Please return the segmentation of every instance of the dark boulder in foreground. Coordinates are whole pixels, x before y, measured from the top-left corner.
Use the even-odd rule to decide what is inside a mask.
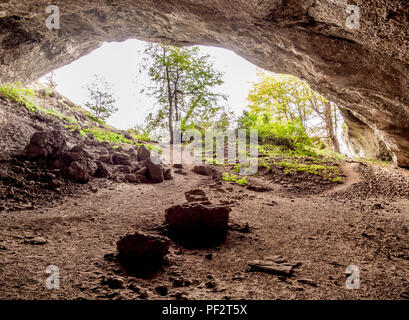
[[[95,173],[98,169],[98,166],[93,161],[89,160],[79,160],[81,161],[76,161],[71,163],[69,167],[68,167],[64,170],[65,176],[69,179],[78,183],[80,183],[84,184],[89,182],[91,178]]]
[[[231,208],[219,205],[210,205],[199,203],[187,203],[189,204],[176,205],[171,207],[166,210],[166,222],[168,225],[169,235],[174,239],[181,242],[187,246],[207,247],[217,245],[224,241],[227,233],[229,215]]]
[[[127,235],[121,238],[117,243],[118,258],[122,265],[127,269],[128,273],[135,273],[148,271],[152,271],[161,267],[164,262],[164,258],[169,252],[170,241],[167,239],[162,237],[150,235],[140,232],[135,232],[137,233]]]
[[[57,130],[51,131],[43,131],[37,132],[32,136],[29,144],[25,148],[24,152],[27,158],[32,159],[45,159],[55,157],[67,149],[67,147],[64,136]]]

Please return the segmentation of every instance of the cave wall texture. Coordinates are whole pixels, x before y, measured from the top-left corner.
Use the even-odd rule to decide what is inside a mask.
[[[409,166],[409,95],[408,91],[409,69],[408,61],[409,53],[409,12],[407,0],[81,0],[53,0],[52,4],[59,7],[61,16],[59,30],[48,30],[45,21],[51,15],[44,10],[51,2],[40,0],[13,1],[0,0],[0,82],[21,81],[25,83],[32,81],[54,69],[69,63],[99,47],[103,41],[121,41],[131,38],[152,41],[165,41],[178,45],[202,44],[223,47],[232,50],[260,67],[279,73],[293,74],[307,81],[312,87],[350,112],[357,119],[371,128],[373,139],[382,140],[394,154],[395,161],[401,166]],[[359,7],[359,19],[352,19],[358,10],[351,11],[351,6]],[[357,134],[358,126],[350,129],[350,134]]]

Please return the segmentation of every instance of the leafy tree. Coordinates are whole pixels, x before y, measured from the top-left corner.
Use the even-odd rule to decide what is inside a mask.
[[[219,105],[220,101],[226,100],[226,96],[214,90],[223,83],[222,78],[223,74],[215,69],[209,55],[201,55],[198,47],[180,48],[168,45],[151,43],[146,46],[141,71],[146,70],[151,81],[150,85],[147,89],[147,95],[156,98],[157,106],[146,118],[147,125],[150,129],[167,128],[170,135],[170,143],[173,144],[174,140],[173,134],[176,121],[180,121],[182,130],[194,127],[200,129],[206,129],[214,124],[214,119],[223,112],[224,108]],[[145,92],[144,88],[141,93]]]
[[[115,107],[116,100],[112,92],[112,85],[106,81],[104,77],[100,76],[94,75],[92,81],[85,87],[88,91],[89,100],[84,104],[91,112],[94,116],[102,120],[106,120],[108,118],[114,113],[118,111],[118,108]]]
[[[338,122],[341,118],[338,113],[337,106],[316,92],[312,90],[308,84],[293,76],[279,75],[267,73],[259,73],[259,81],[254,85],[249,94],[248,98],[250,111],[244,114],[240,120],[241,125],[245,127],[252,126],[261,128],[265,135],[271,132],[268,127],[282,127],[283,124],[287,124],[287,129],[291,132],[296,132],[302,136],[308,133],[309,136],[316,136],[326,141],[328,145],[332,146],[335,151],[340,152],[339,143],[337,137]],[[303,133],[301,127],[305,128]],[[281,129],[279,131],[283,133]]]

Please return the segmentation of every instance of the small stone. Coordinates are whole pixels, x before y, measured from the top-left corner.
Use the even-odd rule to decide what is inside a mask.
[[[107,285],[112,289],[119,289],[124,287],[124,280],[122,278],[116,277],[109,277],[104,281],[106,285]]]
[[[147,291],[145,290],[141,291],[140,290],[139,297],[139,298],[144,299],[148,298],[148,296],[149,296]]]
[[[24,241],[24,243],[34,245],[43,245],[47,244],[47,240],[41,237],[34,237],[34,238],[27,240]]]
[[[206,254],[205,257],[207,260],[212,260],[213,258],[213,254],[209,253],[211,254]]]
[[[298,279],[297,281],[300,283],[309,285],[314,287],[318,287],[317,283],[315,282],[311,279],[307,279],[303,278],[304,279]]]
[[[204,191],[205,190],[199,189],[195,189],[185,192],[185,196],[188,202],[204,202],[209,201],[209,200]]]
[[[205,284],[206,287],[212,289],[210,288],[215,288],[216,287],[216,283],[214,281],[210,281]]]
[[[134,183],[139,181],[136,176],[135,174],[127,174],[125,177],[125,179],[129,182]]]
[[[141,289],[134,284],[130,284],[128,287],[129,289],[136,293],[140,293]]]
[[[175,279],[173,282],[173,286],[176,287],[183,287],[184,283],[184,280],[182,279]]]
[[[158,294],[162,296],[166,296],[168,293],[168,288],[165,286],[157,286],[155,289],[155,290]]]
[[[52,179],[49,183],[50,188],[54,189],[61,188],[63,185],[62,181],[57,179]]]

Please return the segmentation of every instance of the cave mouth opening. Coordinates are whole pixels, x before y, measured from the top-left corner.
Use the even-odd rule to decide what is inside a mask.
[[[105,80],[116,101],[117,111],[105,120],[108,124],[121,130],[141,128],[145,125],[147,118],[158,103],[153,95],[146,94],[147,88],[153,85],[148,73],[140,66],[152,57],[146,57],[145,51],[148,45],[153,43],[134,39],[129,39],[122,42],[107,42],[87,55],[40,78],[39,82],[43,85],[48,86],[52,84],[58,92],[80,106],[92,112],[88,107],[90,94],[88,87],[95,77]],[[285,75],[275,74],[260,68],[230,50],[217,47],[203,46],[192,46],[187,48],[198,48],[199,56],[209,56],[209,60],[217,71],[222,73],[222,84],[216,91],[227,96],[223,107],[231,113],[230,126],[234,126],[237,121],[249,107],[249,94],[254,91],[262,76],[267,74],[274,75],[278,79],[288,81]],[[306,128],[311,126],[309,134],[313,140],[327,140],[326,145],[333,149],[334,145],[328,138],[327,132],[319,132],[325,124],[325,114],[321,112],[305,119]],[[351,150],[343,136],[343,116],[339,111],[336,105],[332,103],[334,107],[335,123],[334,127],[336,144],[339,152],[348,156],[352,155]],[[306,108],[305,103],[297,106],[290,102],[288,103],[293,105],[288,109]],[[294,96],[293,88],[289,88],[288,96],[293,100]],[[315,112],[308,101],[310,110],[304,112],[311,113]],[[291,81],[297,81],[301,83],[299,79],[294,77]]]

